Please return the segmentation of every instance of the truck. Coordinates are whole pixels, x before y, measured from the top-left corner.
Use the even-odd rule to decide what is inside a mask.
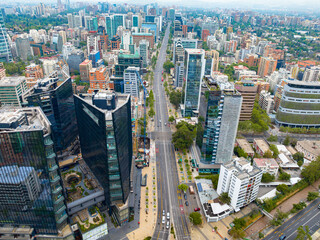
[[[189,192],[191,195],[195,193],[194,192],[193,186],[189,186]]]

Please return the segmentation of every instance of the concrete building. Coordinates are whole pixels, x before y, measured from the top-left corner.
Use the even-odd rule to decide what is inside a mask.
[[[282,96],[278,110],[276,116],[276,124],[281,126],[298,127],[320,127],[320,82],[306,82],[294,80],[293,81],[287,80],[288,84],[284,85]]]
[[[249,204],[254,201],[257,197],[259,189],[259,184],[261,183],[262,173],[260,169],[255,166],[251,166],[250,162],[242,158],[237,158],[221,166],[218,183],[217,192],[220,195],[226,191],[231,199],[231,205],[235,211],[239,211],[243,207]]]
[[[227,82],[222,82],[219,84],[208,84],[209,94],[208,101],[202,94],[201,99],[201,106],[199,110],[199,115],[204,117],[204,131],[203,136],[197,136],[202,138],[202,153],[199,168],[199,172],[208,173],[206,172],[218,173],[221,165],[230,160],[233,154],[233,150],[236,136],[239,118],[242,99],[241,95],[236,91],[231,83]]]
[[[250,143],[245,139],[236,139],[235,146],[240,147],[244,152],[248,154],[248,156],[253,157],[254,155],[254,150],[252,148]]]
[[[92,93],[96,90],[102,90],[111,89],[113,90],[112,86],[109,85],[109,74],[106,67],[102,66],[101,66],[97,68],[91,68],[89,78],[90,86],[88,90],[88,93]]]
[[[28,88],[30,88],[35,85],[38,80],[44,77],[43,71],[40,65],[32,64],[31,64],[27,66],[25,70],[26,84]]]
[[[21,76],[22,77],[6,77],[0,80],[0,101],[2,105],[9,105],[17,107],[17,106],[21,107],[22,102],[20,97],[27,91],[26,78]]]
[[[271,151],[270,150],[268,143],[263,139],[254,139],[253,144],[253,146],[256,151],[256,153],[260,155],[261,156],[263,156],[267,151]]]
[[[259,104],[262,109],[266,111],[266,113],[271,113],[273,111],[274,107],[274,102],[273,97],[270,92],[267,92],[263,90],[260,94],[259,97]]]
[[[309,68],[306,68],[305,72],[304,72],[302,81],[309,82],[318,82],[320,78],[320,66],[313,66]]]
[[[198,114],[199,108],[201,89],[202,79],[204,75],[205,63],[205,51],[201,49],[186,49],[186,59],[185,63],[186,71],[186,81],[185,94],[184,103],[183,116],[190,117]]]
[[[175,49],[177,45],[177,43],[180,43],[182,45],[183,49],[195,49],[197,48],[198,40],[196,39],[177,38],[174,38],[173,45],[173,62],[177,61],[175,59],[176,49]]]
[[[316,160],[317,158],[320,154],[320,141],[303,140],[301,141],[297,141],[296,147],[295,147],[298,152],[302,152],[304,154],[304,158],[310,161]]]
[[[279,166],[276,160],[272,158],[254,158],[253,160],[253,164],[257,167],[263,171],[263,173],[268,173],[272,175],[277,176],[278,170],[279,170]]]
[[[136,45],[137,46],[138,46],[140,41],[143,40],[145,40],[149,42],[150,49],[154,47],[155,39],[154,35],[151,33],[145,32],[147,33],[132,33],[132,43]]]
[[[15,41],[17,50],[17,54],[21,59],[25,61],[33,57],[33,53],[32,53],[30,45],[29,40],[28,38],[18,37]]]
[[[175,75],[174,73],[175,81],[175,86],[178,87],[183,87],[184,71],[184,64],[185,52],[180,40],[177,40],[175,47],[175,54],[174,52],[175,58],[174,64],[175,66]]]
[[[257,92],[257,86],[255,86],[253,82],[249,80],[242,80],[244,81],[240,81],[236,82],[235,87],[237,90],[241,95],[243,100],[242,101],[241,112],[240,117],[240,121],[244,121],[252,119],[251,118],[252,112],[254,105],[255,100]]]
[[[48,76],[51,73],[55,70],[55,66],[58,61],[57,59],[45,59],[43,62],[43,67],[44,75]]]
[[[90,72],[92,68],[92,61],[88,59],[85,60],[81,63],[79,67],[80,73],[81,81],[89,82],[90,76]]]
[[[124,93],[127,94],[131,95],[133,97],[138,98],[139,96],[139,88],[140,84],[139,73],[140,69],[137,67],[128,67],[124,72]]]
[[[84,56],[84,52],[82,50],[76,49],[78,50],[73,50],[72,52],[68,54],[67,61],[68,67],[69,65],[70,72],[78,71],[79,73],[80,69],[79,65],[85,60]]]
[[[259,66],[258,71],[258,75],[262,77],[264,77],[268,75],[271,75],[276,69],[277,64],[277,60],[271,59],[273,58],[261,57]]]
[[[68,55],[72,53],[75,49],[72,43],[68,42],[67,42],[63,44],[62,53],[64,60],[66,60],[67,62],[68,56]]]

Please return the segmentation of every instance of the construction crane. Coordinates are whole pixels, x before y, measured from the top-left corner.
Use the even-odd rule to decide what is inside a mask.
[[[142,87],[143,87],[143,92],[144,96],[143,94],[144,104],[144,131],[143,135],[139,135],[141,136],[140,137],[142,136],[143,137],[143,143],[144,157],[144,161],[146,161],[146,99],[148,96],[148,92],[146,88],[143,83],[143,81],[137,69],[136,71],[135,71],[138,78]]]

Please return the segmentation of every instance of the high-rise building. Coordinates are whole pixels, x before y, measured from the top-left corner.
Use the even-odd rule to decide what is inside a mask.
[[[147,40],[149,43],[150,48],[153,48],[155,41],[154,35],[153,34],[148,32],[144,33],[140,32],[141,33],[132,33],[132,43],[138,45],[141,40]]]
[[[302,81],[309,82],[315,82],[320,80],[320,66],[311,66],[313,67],[306,68],[305,72],[304,72]]]
[[[77,71],[79,72],[80,70],[79,65],[83,62],[85,58],[84,57],[84,52],[82,50],[78,49],[74,49],[73,51],[68,54],[67,59],[67,63],[71,72]]]
[[[34,107],[30,108],[2,108],[0,111],[0,137],[1,141],[0,152],[1,159],[0,170],[0,221],[5,222],[13,227],[27,225],[34,229],[36,235],[51,235],[55,239],[53,235],[57,235],[61,233],[64,227],[68,227],[67,222],[67,216],[57,163],[56,162],[56,156],[53,145],[50,122],[39,107]]]
[[[18,57],[25,61],[32,57],[33,56],[30,45],[29,40],[30,39],[26,38],[18,37],[20,38],[16,38],[15,43],[16,43],[17,53]]]
[[[8,62],[12,61],[12,56],[9,43],[9,38],[5,28],[3,11],[0,11],[0,62]]]
[[[218,173],[221,164],[223,164],[230,160],[233,154],[233,148],[235,141],[240,113],[242,98],[239,92],[236,91],[233,84],[228,82],[219,82],[211,84],[213,83],[208,84],[209,92],[208,101],[203,95],[201,98],[201,107],[198,115],[205,117],[204,126],[204,131],[202,145],[202,149],[201,164],[199,164],[199,172],[207,172]]]
[[[180,43],[182,45],[183,49],[196,49],[197,47],[197,39],[189,39],[179,38],[175,38],[173,42],[173,62],[177,61],[175,59],[176,50],[175,49],[178,43]]]
[[[125,94],[117,94],[107,91],[100,91],[91,95],[83,93],[82,97],[74,95],[76,112],[79,129],[79,133],[82,155],[85,161],[93,173],[104,190],[106,204],[110,211],[110,213],[114,213],[119,224],[129,221],[129,207],[127,202],[130,191],[130,178],[132,159],[132,138],[131,115],[131,105],[130,96]]]
[[[59,52],[63,51],[62,50],[63,43],[63,39],[61,35],[58,33],[54,33],[52,36],[52,46],[54,49],[55,50]]]
[[[44,77],[43,71],[40,65],[32,64],[31,64],[27,66],[25,70],[26,83],[28,88],[30,88],[35,85],[38,80]]]
[[[139,98],[139,88],[140,84],[139,75],[140,69],[137,67],[128,67],[124,72],[124,92],[125,94],[129,94],[133,97]]]
[[[145,40],[141,40],[139,43],[139,53],[141,57],[142,61],[142,65],[145,69],[148,65],[149,59],[149,42]]]
[[[121,27],[125,27],[125,23],[124,18],[125,20],[125,15],[121,14],[114,14],[113,17],[112,28],[113,32],[112,36],[116,35],[117,33],[118,27],[123,26]]]
[[[219,70],[219,52],[215,50],[209,50],[211,51],[206,51],[206,56],[210,56],[211,59],[212,57],[212,71],[210,72],[215,72]]]
[[[202,49],[186,49],[186,79],[185,94],[184,103],[183,116],[188,117],[195,116],[198,114],[199,106],[201,91],[201,87],[202,79],[204,75],[205,63],[205,51]]]
[[[109,74],[106,68],[107,67],[101,66],[97,68],[92,68],[89,73],[89,77],[90,87],[88,90],[88,93],[92,93],[96,90],[101,90],[112,89],[113,91],[112,85],[108,84],[110,83]]]
[[[73,50],[75,50],[75,48],[73,44],[69,42],[67,42],[64,44],[63,45],[62,51],[63,59],[67,61],[68,57],[68,55],[72,53]]]
[[[174,52],[175,58],[174,64],[175,66],[175,86],[178,87],[183,87],[184,71],[184,64],[185,52],[180,39],[178,39],[175,46],[175,54]]]
[[[266,113],[271,113],[273,111],[274,107],[274,100],[272,96],[271,97],[271,93],[264,90],[260,92],[259,97],[259,104],[262,109],[266,111]]]
[[[52,132],[56,150],[61,151],[65,149],[76,139],[77,135],[77,129],[73,97],[72,85],[70,77],[64,81],[59,81],[58,75],[54,72],[53,72],[50,77],[41,80],[23,95],[24,105],[31,107],[36,106],[40,106],[42,110],[50,121],[52,128]]]
[[[92,68],[92,61],[88,59],[85,60],[81,63],[79,67],[80,71],[81,82],[82,81],[89,82],[90,72]]]
[[[258,87],[250,80],[244,80],[236,82],[235,87],[242,97],[242,103],[241,108],[240,121],[244,121],[252,119],[251,118],[251,117],[253,109]]]
[[[123,78],[124,70],[131,66],[134,67],[139,67],[141,70],[141,62],[142,64],[141,58],[137,50],[135,53],[136,54],[126,54],[120,53],[118,56],[118,64],[115,65],[115,75],[112,80],[114,81],[114,88],[116,92],[124,92],[124,86]]]
[[[69,28],[74,28],[74,21],[73,14],[72,13],[68,13],[67,15],[68,23]]]
[[[172,23],[175,19],[175,9],[171,8],[170,10],[169,8],[169,12],[168,17],[170,21],[171,19]]]
[[[295,80],[287,80],[288,84],[284,85],[281,101],[276,116],[276,123],[281,126],[298,127],[307,127],[305,128],[315,127],[320,128],[320,109],[319,105],[320,101],[320,82],[306,82]]]
[[[262,175],[262,170],[255,166],[251,166],[250,162],[243,158],[232,160],[231,161],[221,166],[218,183],[217,192],[220,195],[226,192],[231,199],[230,205],[237,211],[241,208],[251,203],[257,198],[259,189],[259,184],[261,183]]]
[[[113,33],[113,23],[112,25],[113,20],[112,16],[106,16],[105,23],[106,21],[106,32],[110,39],[114,36]]]
[[[132,18],[132,27],[139,27],[139,16],[137,15],[133,15]]]
[[[264,77],[268,75],[271,75],[276,69],[277,64],[277,60],[271,59],[273,58],[261,57],[259,66],[258,71],[258,75],[262,77]]]
[[[20,106],[21,108],[22,101],[21,103],[21,98],[22,94],[27,91],[26,78],[21,76],[22,77],[4,77],[4,78],[0,80],[0,101],[2,105]]]

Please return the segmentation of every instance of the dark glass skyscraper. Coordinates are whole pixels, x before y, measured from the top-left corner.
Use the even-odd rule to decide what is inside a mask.
[[[132,159],[132,138],[131,115],[131,110],[130,95],[122,94],[117,94],[106,91],[101,91],[90,95],[74,96],[82,155],[87,164],[104,189],[107,207],[111,210],[114,205],[126,203],[130,190],[130,178]],[[127,216],[122,219],[118,219],[120,223],[127,221]]]
[[[57,235],[59,231],[67,225],[67,219],[66,208],[64,202],[56,158],[51,137],[51,128],[50,123],[41,109],[37,108],[28,108],[14,109],[4,108],[0,109],[0,212],[0,224],[4,224],[11,225],[15,227],[24,226],[29,226],[34,229],[36,234]]]
[[[71,79],[70,78],[62,82],[57,78],[59,77],[53,75],[49,78],[46,78],[37,83],[37,84],[24,95],[24,100],[27,106],[40,106],[43,111],[51,123],[52,127],[53,135],[55,146],[57,151],[63,150],[70,145],[71,142],[74,141],[77,136],[77,125],[75,112]]]

